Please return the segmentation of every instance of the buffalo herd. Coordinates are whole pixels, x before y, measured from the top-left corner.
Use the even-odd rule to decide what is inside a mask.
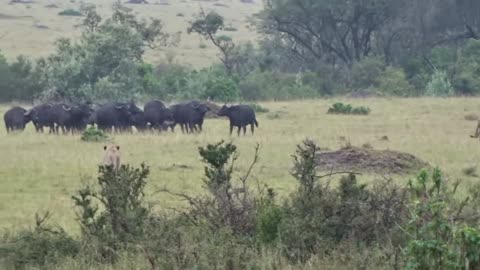
[[[105,131],[126,132],[132,132],[134,126],[138,132],[150,130],[155,131],[165,131],[169,129],[173,132],[178,123],[183,133],[201,133],[206,113],[211,110],[207,103],[196,100],[176,104],[169,107],[159,100],[154,100],[146,103],[142,111],[134,102],[110,102],[100,105],[89,103],[46,103],[35,106],[28,110],[17,106],[10,109],[3,115],[7,132],[23,131],[27,123],[32,122],[37,132],[43,133],[45,127],[49,128],[49,133],[59,134],[61,129],[62,134],[81,132],[85,130],[88,125],[96,125],[98,129]],[[225,106],[225,105],[217,111],[217,115],[229,118],[230,122],[230,134],[232,134],[233,128],[237,127],[239,136],[242,127],[245,136],[247,126],[250,125],[252,134],[254,133],[254,126],[258,126],[254,110],[248,105]]]

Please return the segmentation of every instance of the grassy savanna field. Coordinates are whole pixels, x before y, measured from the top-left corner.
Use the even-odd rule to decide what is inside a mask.
[[[261,143],[260,161],[253,170],[251,184],[265,183],[272,187],[284,198],[297,186],[289,173],[296,144],[308,137],[316,141],[320,146],[336,149],[345,144],[345,139],[356,146],[368,143],[376,149],[388,149],[408,152],[442,169],[450,179],[464,179],[464,188],[474,183],[479,179],[463,176],[462,168],[479,165],[480,157],[480,142],[468,136],[474,132],[477,122],[465,121],[464,116],[471,113],[480,113],[480,98],[458,98],[440,99],[430,98],[408,99],[337,99],[288,102],[271,102],[261,103],[271,111],[257,116],[260,126],[255,135],[237,138],[228,136],[228,121],[224,119],[207,119],[203,133],[198,135],[183,135],[178,129],[177,133],[114,135],[114,142],[121,146],[122,161],[136,166],[145,161],[152,169],[147,188],[149,200],[156,203],[159,208],[181,206],[181,201],[163,194],[155,194],[155,190],[166,187],[172,190],[196,194],[201,192],[203,169],[198,153],[198,147],[224,139],[231,140],[239,147],[238,174],[245,170],[252,160],[255,143]],[[35,133],[31,122],[24,133],[7,135],[2,124],[0,131],[0,176],[2,180],[0,192],[0,228],[14,231],[32,224],[35,212],[49,210],[53,214],[51,220],[72,232],[78,231],[70,197],[83,183],[94,182],[103,154],[103,143],[83,143],[78,135],[59,136]],[[372,111],[369,116],[354,116],[326,115],[327,108],[336,100],[370,107]],[[365,175],[359,178],[365,182],[381,176]],[[394,177],[399,183],[408,180],[410,176]],[[0,107],[2,113],[12,105],[5,104]],[[388,141],[379,140],[383,136],[388,136]]]
[[[166,61],[167,55],[175,62],[190,65],[194,67],[204,67],[208,66],[217,60],[218,49],[196,34],[187,34],[186,30],[189,24],[202,9],[207,12],[213,10],[224,16],[226,25],[235,28],[235,31],[227,31],[218,34],[225,34],[231,36],[235,42],[256,41],[257,33],[249,28],[248,17],[262,9],[262,1],[257,1],[247,4],[238,0],[230,1],[224,0],[220,1],[166,0],[151,0],[149,5],[141,4],[124,4],[128,8],[132,9],[132,13],[141,18],[151,18],[160,19],[164,25],[164,32],[172,34],[180,32],[180,41],[177,46],[146,51],[145,60],[155,65]],[[0,1],[0,49],[10,61],[21,54],[32,57],[47,56],[55,50],[54,44],[57,39],[61,38],[78,37],[82,30],[78,27],[82,22],[84,17],[59,16],[58,13],[66,9],[72,9],[79,10],[81,3],[95,4],[98,12],[105,18],[109,17],[112,12],[112,4],[118,2],[113,0],[94,0],[76,1],[54,0],[40,0],[27,4],[9,4],[10,1]],[[54,4],[56,8],[46,7]]]

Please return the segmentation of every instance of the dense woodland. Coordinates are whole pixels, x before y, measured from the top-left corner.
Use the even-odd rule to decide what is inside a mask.
[[[345,1],[269,0],[264,3],[264,10],[252,17],[249,22],[261,35],[260,42],[238,43],[229,36],[217,34],[226,27],[225,18],[214,12],[203,9],[186,30],[189,34],[203,37],[218,49],[218,62],[210,67],[197,70],[167,60],[163,63],[151,63],[144,56],[146,49],[160,49],[176,45],[180,37],[164,30],[164,22],[156,19],[145,20],[135,17],[129,8],[121,5],[115,6],[111,17],[103,18],[96,12],[94,6],[84,5],[80,11],[83,18],[83,33],[77,40],[61,39],[57,41],[55,52],[46,58],[32,59],[22,56],[9,63],[0,56],[0,101],[21,100],[27,101],[52,99],[75,100],[147,99],[152,97],[166,100],[196,98],[209,98],[215,101],[262,100],[283,100],[337,95],[360,91],[365,95],[422,96],[477,95],[480,91],[479,65],[480,61],[480,2],[471,0],[402,0],[379,0]]]

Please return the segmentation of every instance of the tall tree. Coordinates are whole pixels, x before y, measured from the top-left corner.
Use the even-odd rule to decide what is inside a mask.
[[[344,0],[271,0],[259,17],[260,18],[258,26],[263,33],[270,34],[279,33],[293,41],[293,48],[302,54],[307,53],[319,60],[329,59],[333,56],[348,65],[370,55],[374,46],[373,42],[376,34],[392,17],[392,7],[395,0],[360,0],[356,1]]]
[[[188,33],[196,33],[202,36],[207,40],[211,41],[220,51],[221,53],[219,57],[220,60],[223,64],[228,75],[232,74],[233,67],[232,54],[234,52],[235,46],[231,37],[224,35],[217,35],[219,31],[223,30],[224,26],[224,18],[219,14],[213,11],[206,14],[202,9],[199,15],[196,20],[191,23],[187,30]]]
[[[138,20],[127,8],[116,5],[112,17],[103,21],[93,8],[86,9],[86,15],[84,21],[84,31],[80,39],[76,42],[66,39],[57,40],[56,52],[47,58],[45,71],[47,80],[46,88],[44,92],[44,98],[75,99],[129,99],[141,94],[144,90],[143,72],[142,68],[144,64],[142,58],[146,49],[169,45],[172,40],[170,36],[164,32],[162,23],[158,20]]]

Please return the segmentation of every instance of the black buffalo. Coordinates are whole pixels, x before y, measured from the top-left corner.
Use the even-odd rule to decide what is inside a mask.
[[[258,127],[258,122],[257,122],[254,110],[248,105],[238,105],[229,107],[225,105],[217,112],[217,116],[225,116],[229,118],[230,122],[230,136],[232,133],[234,127],[238,127],[237,134],[240,135],[240,129],[243,128],[244,136],[246,133],[246,126],[250,124],[252,134],[254,134],[254,126]]]
[[[162,102],[157,100],[153,100],[145,104],[144,109],[145,121],[150,124],[150,128],[154,130],[160,130],[158,131],[165,129],[162,127],[171,125],[173,122],[173,115],[171,110],[165,106]]]
[[[183,103],[174,105],[170,107],[174,120],[174,124],[170,126],[173,131],[176,124],[179,124],[183,132],[191,133],[196,132],[201,132],[202,130],[205,115],[210,109],[206,104],[199,101],[194,100],[187,103]]]
[[[88,104],[70,104],[60,103],[56,104],[49,103],[36,106],[25,114],[30,116],[36,128],[37,132],[43,132],[43,127],[47,126],[50,128],[49,133],[59,133],[60,128],[64,134],[71,132],[77,132],[82,131],[86,128],[89,118],[93,111]]]
[[[140,131],[146,128],[146,123],[143,111],[139,108],[132,102],[126,103],[110,102],[99,107],[95,112],[95,120],[90,119],[90,121],[94,121],[97,125],[99,129],[106,130],[111,130],[112,126],[117,132],[131,131],[131,127],[134,126]]]
[[[7,133],[15,131],[22,131],[24,130],[27,123],[31,121],[30,117],[25,109],[20,107],[14,107],[5,112],[4,116],[4,120],[6,128]]]
[[[55,104],[47,111],[47,115],[52,119],[55,124],[55,132],[58,133],[60,128],[65,135],[68,132],[80,132],[86,129],[90,115],[94,112],[88,104],[67,104],[61,103],[59,104]]]
[[[55,131],[55,125],[54,120],[50,111],[54,104],[52,103],[46,103],[35,106],[24,114],[29,117],[34,125],[37,132],[44,132],[44,127],[50,127],[49,132],[52,133]]]

